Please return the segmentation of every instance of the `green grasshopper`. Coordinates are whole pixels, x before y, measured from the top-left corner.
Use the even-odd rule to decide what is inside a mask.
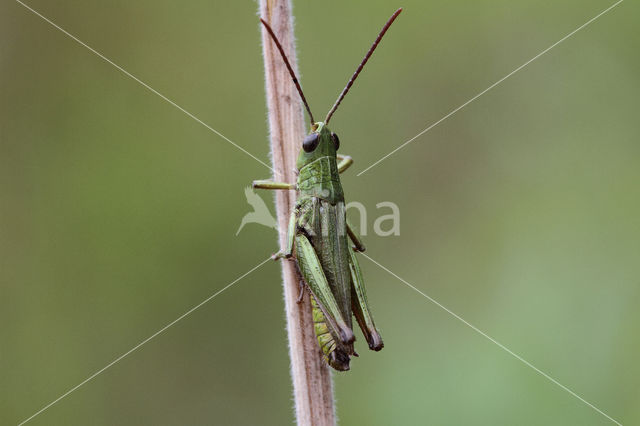
[[[311,130],[302,143],[302,148],[297,161],[297,184],[258,180],[253,182],[253,188],[280,190],[296,190],[298,195],[296,204],[289,221],[287,247],[274,255],[275,259],[294,259],[305,284],[301,283],[300,302],[306,285],[310,293],[315,333],[324,358],[330,366],[339,371],[349,370],[350,356],[357,356],[353,345],[355,338],[352,328],[352,314],[356,319],[372,351],[380,351],[383,347],[383,342],[373,320],[367,300],[362,273],[355,252],[363,252],[365,248],[360,238],[346,219],[344,195],[339,175],[353,163],[351,157],[337,154],[340,143],[338,136],[327,127],[332,116],[386,32],[403,9],[398,9],[389,19],[326,117],[324,122],[315,122],[309,106],[298,81],[279,41],[271,28],[265,21],[261,20],[277,47],[300,95],[311,121]],[[349,239],[353,242],[354,246],[350,248]]]

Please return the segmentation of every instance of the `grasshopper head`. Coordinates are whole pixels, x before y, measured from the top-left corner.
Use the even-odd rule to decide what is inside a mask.
[[[300,169],[306,165],[322,157],[330,156],[334,158],[339,147],[339,137],[334,133],[322,122],[316,122],[312,125],[310,133],[305,138],[302,143],[302,147],[297,162],[297,168]]]

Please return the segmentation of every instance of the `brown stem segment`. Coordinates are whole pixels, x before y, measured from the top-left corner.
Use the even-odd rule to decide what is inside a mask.
[[[301,303],[297,303],[299,291],[299,278],[294,262],[281,259],[289,346],[297,425],[335,425],[335,416],[331,373],[323,360],[315,337],[309,297],[305,293]],[[298,151],[305,134],[304,113],[295,86],[276,46],[262,25],[262,42],[265,70],[265,79],[273,166],[276,173],[274,181],[295,182],[294,170]],[[290,0],[260,0],[260,17],[268,22],[280,41],[294,71],[297,67]],[[286,247],[289,216],[295,204],[295,193],[291,191],[275,191],[280,247]]]

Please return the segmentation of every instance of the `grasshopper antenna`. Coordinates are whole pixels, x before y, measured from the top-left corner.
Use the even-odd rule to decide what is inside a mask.
[[[303,92],[299,82],[293,70],[287,57],[281,44],[272,29],[266,21],[260,18],[260,20],[275,43],[280,53],[289,72],[291,77],[308,113],[312,126],[315,122],[312,113]]]
[[[402,11],[402,8],[398,8],[389,19],[381,30],[376,39],[366,54],[364,58],[350,79],[324,120],[326,125],[348,92],[358,76],[373,53],[389,28]]]

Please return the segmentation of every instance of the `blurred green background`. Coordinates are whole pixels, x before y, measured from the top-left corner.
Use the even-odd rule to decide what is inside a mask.
[[[628,0],[359,178],[357,173],[605,9],[612,1],[460,1],[344,2],[294,2],[301,80],[314,111],[320,116],[328,109],[386,19],[398,5],[406,8],[331,123],[356,163],[342,178],[348,200],[360,200],[369,210],[368,254],[626,426],[640,423],[640,310],[640,160],[638,102],[640,96],[639,5]],[[249,224],[235,237],[241,218],[249,210],[243,190],[253,178],[268,178],[268,170],[14,1],[4,1],[0,7],[0,424],[17,424],[260,262],[277,248],[274,230]],[[282,425],[294,422],[279,265],[270,262],[31,421],[32,425]],[[363,258],[370,300],[387,346],[378,354],[367,351],[360,336],[351,373],[335,375],[338,417],[342,425],[607,425],[609,420]],[[263,160],[269,159],[257,4],[252,1],[30,1],[29,5]],[[371,230],[380,201],[393,201],[401,208],[401,236],[377,237]]]

